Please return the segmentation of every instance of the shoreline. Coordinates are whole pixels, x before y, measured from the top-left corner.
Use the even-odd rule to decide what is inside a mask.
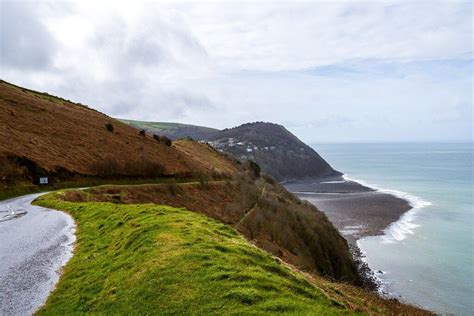
[[[411,223],[411,219],[418,209],[431,204],[414,196],[400,191],[381,189],[361,181],[352,179],[344,174],[335,176],[313,179],[305,179],[289,181],[283,184],[286,188],[300,198],[308,201],[325,213],[347,242],[362,279],[364,288],[384,295],[383,284],[379,276],[384,273],[371,268],[366,261],[366,257],[358,244],[358,240],[368,237],[384,236],[386,243],[404,239],[407,234],[412,234],[417,225]]]

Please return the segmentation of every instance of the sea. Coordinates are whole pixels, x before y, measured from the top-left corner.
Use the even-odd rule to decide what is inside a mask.
[[[474,223],[473,208],[473,143],[392,143],[390,144],[314,144],[313,148],[336,169],[344,173],[346,178],[408,200],[413,208],[407,212],[396,222],[385,229],[384,235],[367,237],[357,241],[368,264],[382,283],[380,291],[390,297],[445,315],[474,315],[474,272],[473,227]]]

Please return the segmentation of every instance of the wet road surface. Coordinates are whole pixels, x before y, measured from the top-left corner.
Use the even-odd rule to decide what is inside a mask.
[[[71,217],[65,213],[31,205],[32,200],[44,193],[28,195],[0,202],[0,315],[30,315],[43,304],[59,278],[59,272],[72,255],[75,225]]]

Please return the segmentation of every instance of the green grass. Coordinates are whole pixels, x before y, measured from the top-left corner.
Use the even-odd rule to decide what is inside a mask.
[[[121,119],[117,119],[122,122],[140,129],[144,129],[153,132],[158,133],[167,132],[171,132],[185,128],[194,128],[198,130],[205,131],[218,131],[212,128],[201,126],[188,124],[169,122],[156,122],[140,121]]]
[[[178,183],[198,183],[199,179],[187,178],[160,178],[126,179],[128,178],[120,179],[85,178],[81,180],[60,182],[47,185],[37,185],[20,183],[11,185],[6,187],[0,187],[0,201],[28,194],[51,191],[68,188],[77,188],[98,186],[105,185],[136,185],[145,184]]]
[[[168,130],[189,126],[195,126],[193,125],[179,123],[167,122],[157,122],[137,121],[133,120],[119,119],[121,121],[127,124],[137,126],[137,127],[146,129],[146,128],[150,129],[163,130]]]
[[[44,307],[39,311],[39,315],[101,314],[141,315],[152,314],[193,314],[197,315],[218,314],[262,314],[275,313],[317,315],[348,314],[348,310],[335,301],[328,298],[317,288],[302,276],[292,271],[269,255],[250,244],[233,229],[204,216],[187,210],[151,204],[131,205],[122,205],[107,203],[71,203],[57,199],[59,192],[40,197],[35,203],[46,207],[64,210],[74,217],[78,225],[76,246],[74,256],[66,266],[60,281]]]

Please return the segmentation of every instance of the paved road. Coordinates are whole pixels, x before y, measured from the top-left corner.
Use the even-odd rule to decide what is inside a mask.
[[[61,212],[31,205],[32,201],[41,194],[32,194],[0,202],[0,315],[30,315],[43,304],[59,278],[59,271],[71,257],[73,248],[75,224],[70,216]]]

